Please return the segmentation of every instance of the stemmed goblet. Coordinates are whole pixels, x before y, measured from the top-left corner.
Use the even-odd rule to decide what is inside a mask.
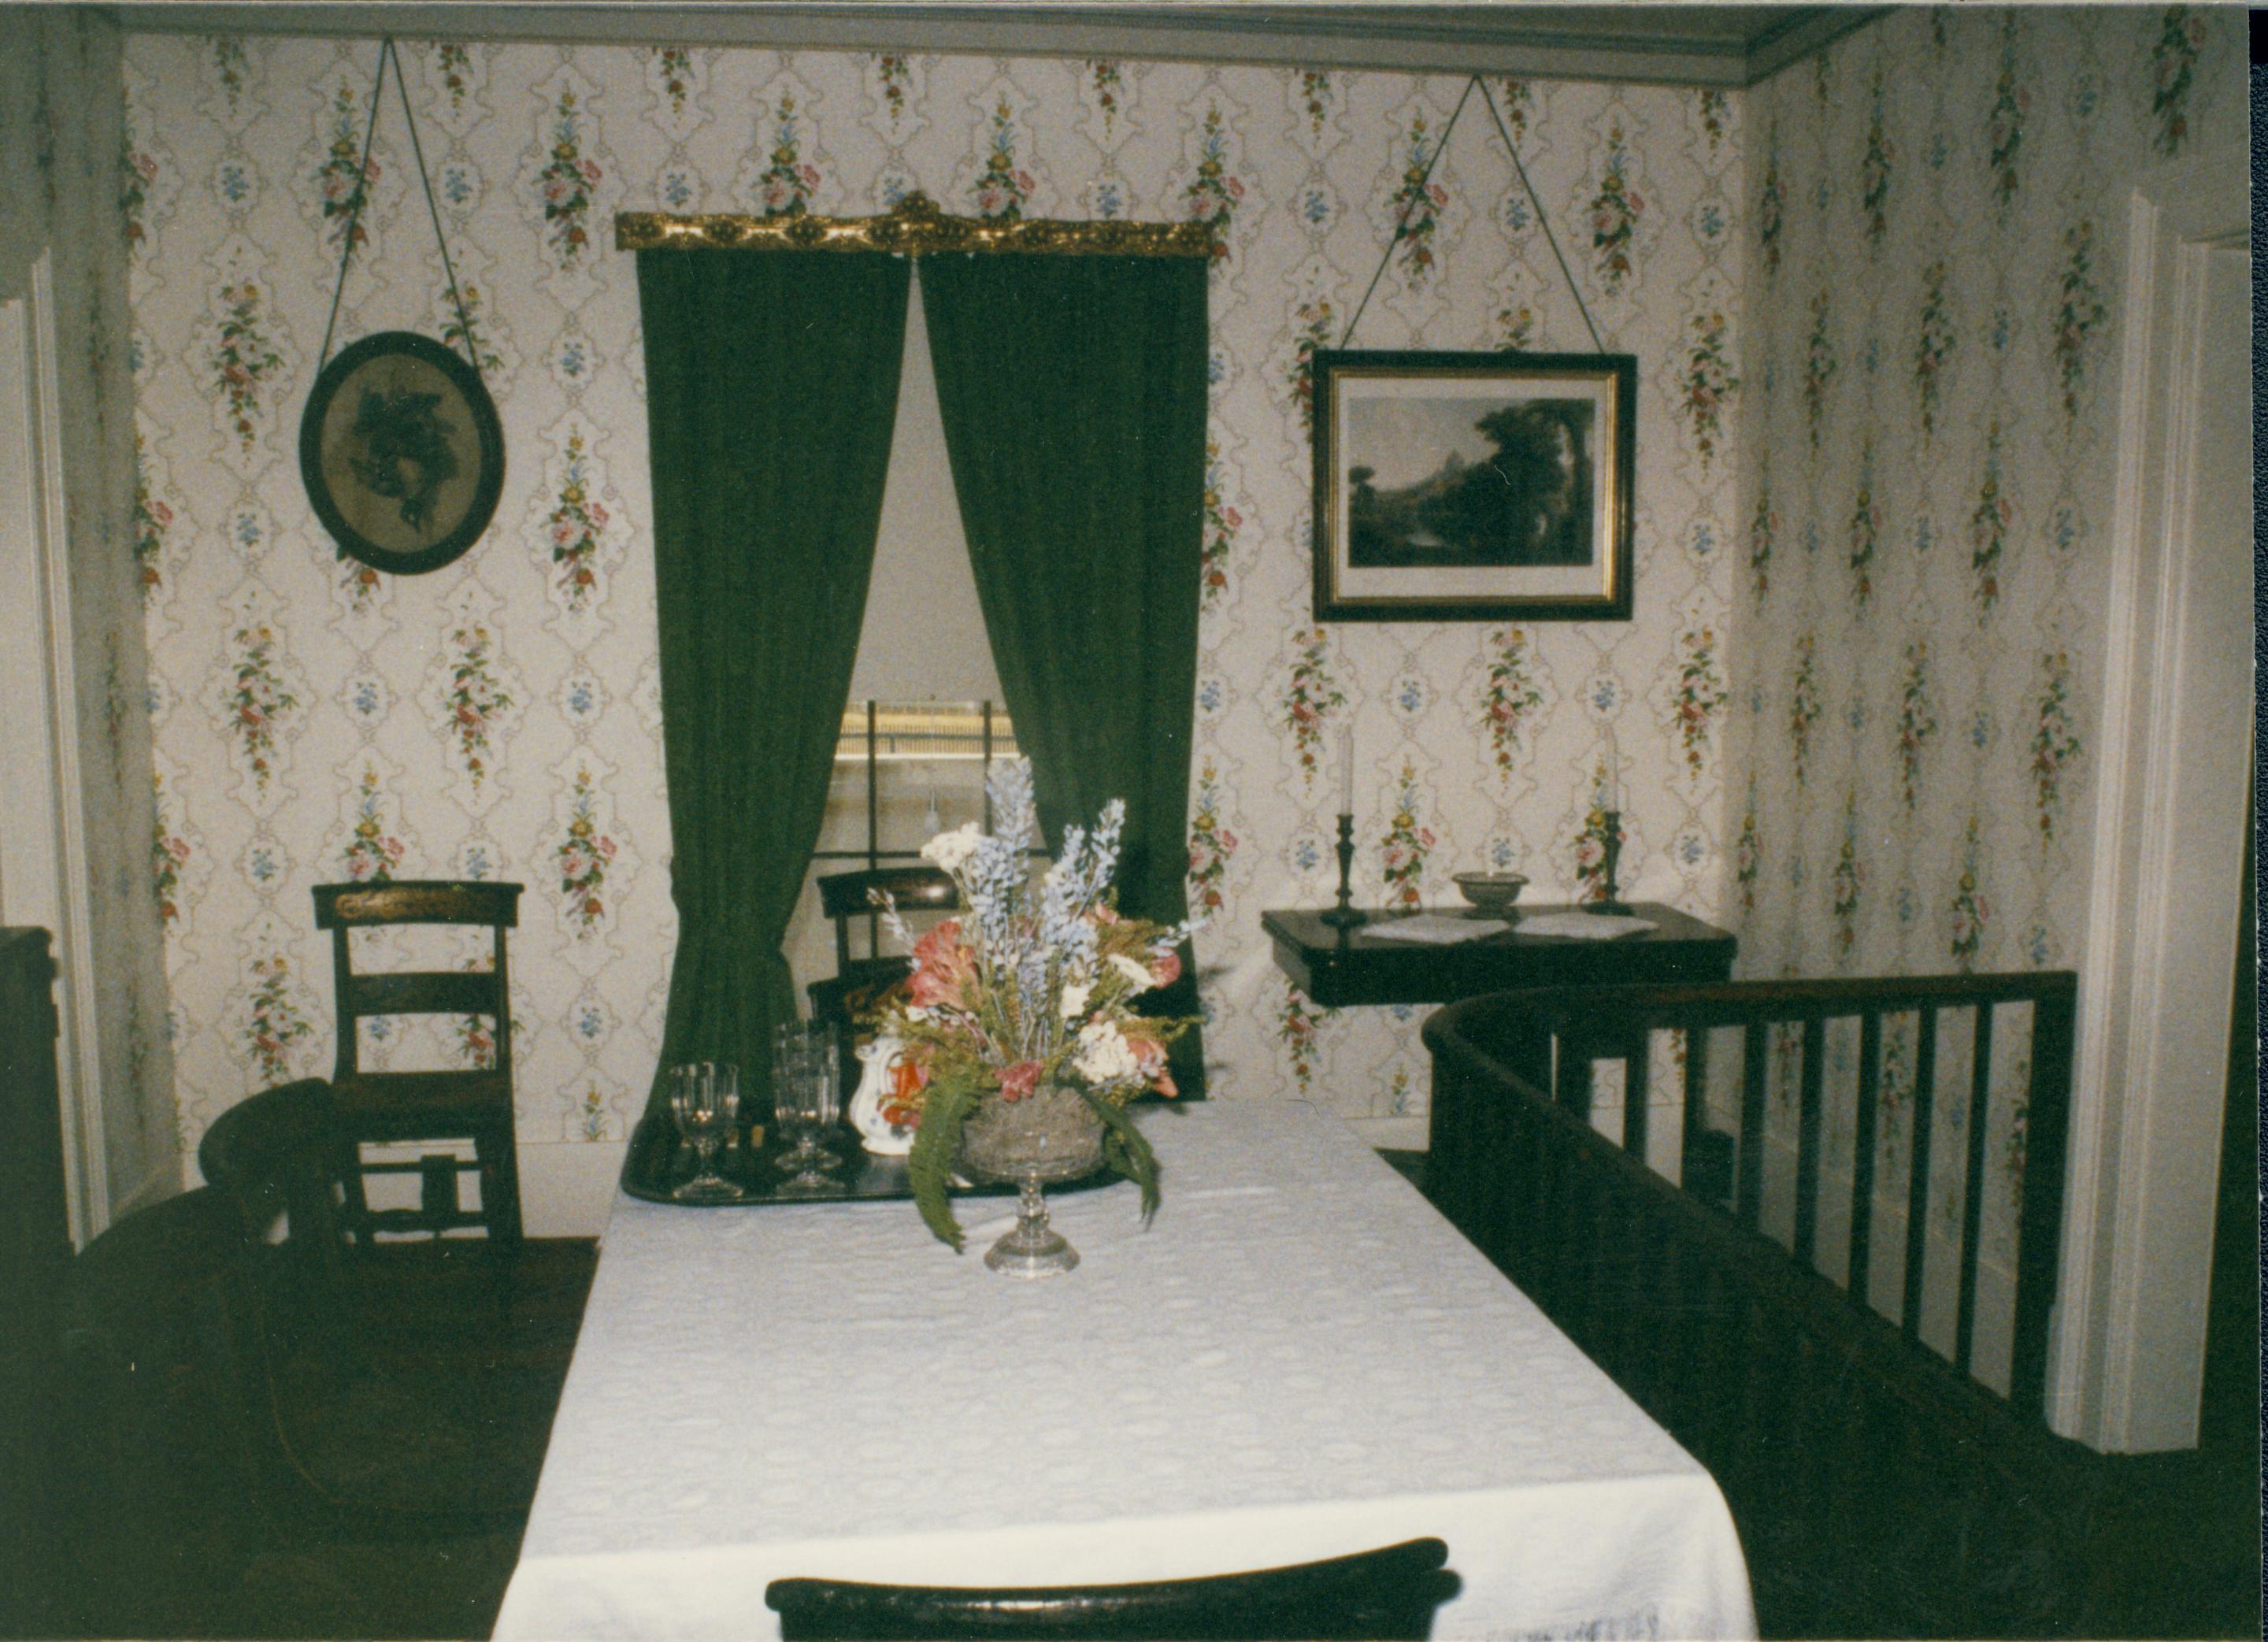
[[[793,1143],[792,1149],[778,1158],[777,1166],[791,1176],[782,1189],[809,1193],[833,1186],[828,1176],[841,1161],[819,1142],[818,1136],[839,1119],[840,1075],[835,1030],[831,1023],[799,1022],[784,1023],[776,1030],[773,1089],[776,1127]]]
[[[696,1174],[674,1189],[673,1197],[681,1201],[733,1201],[744,1197],[743,1188],[716,1172],[714,1160],[719,1145],[736,1123],[738,1107],[738,1068],[734,1064],[697,1061],[672,1068],[671,1109],[680,1132],[696,1150]]]

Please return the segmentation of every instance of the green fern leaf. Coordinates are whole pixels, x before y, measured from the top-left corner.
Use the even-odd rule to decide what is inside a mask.
[[[1141,1189],[1141,1215],[1146,1223],[1160,1207],[1159,1164],[1145,1138],[1123,1107],[1082,1090],[1090,1107],[1098,1114],[1105,1126],[1102,1145],[1105,1160],[1116,1173],[1136,1182]]]

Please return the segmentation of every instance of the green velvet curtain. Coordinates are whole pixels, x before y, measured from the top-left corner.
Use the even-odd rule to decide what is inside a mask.
[[[638,277],[646,358],[661,687],[679,935],[659,1065],[706,1057],[739,1064],[744,1101],[760,1115],[769,1111],[770,1026],[797,1012],[792,980],[781,945],[818,836],[869,584],[898,393],[909,265],[883,254],[772,252],[759,255],[662,248],[638,254]]]
[[[1041,822],[1052,846],[1066,821],[1090,822],[1107,799],[1123,796],[1129,813],[1118,896],[1124,911],[1170,923],[1186,912],[1187,812],[1198,620],[1207,388],[1207,267],[1204,258],[1016,254],[925,256],[920,278],[947,448],[991,649],[1020,745],[1032,759]],[[1174,1047],[1174,1074],[1185,1093],[1202,1092],[1202,1049],[1194,1030]],[[1195,972],[1184,953],[1185,979],[1161,1005],[1172,1013],[1196,1012]]]

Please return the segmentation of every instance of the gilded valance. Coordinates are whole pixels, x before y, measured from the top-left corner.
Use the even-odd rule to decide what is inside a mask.
[[[1215,248],[1211,228],[1202,221],[1150,223],[1117,220],[1012,219],[960,217],[944,213],[925,194],[909,194],[890,213],[865,217],[621,212],[615,217],[615,247],[625,252],[662,248],[876,251],[903,255],[998,252],[1123,256],[1210,256]]]

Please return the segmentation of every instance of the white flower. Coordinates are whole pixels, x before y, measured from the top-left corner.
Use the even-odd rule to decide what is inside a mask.
[[[1115,1022],[1108,1020],[1092,1020],[1079,1032],[1074,1065],[1089,1084],[1097,1088],[1139,1079],[1140,1067],[1131,1048]]]
[[[1060,1003],[1060,1018],[1067,1023],[1076,1019],[1086,1007],[1093,990],[1091,984],[1071,983],[1064,985]]]
[[[1108,961],[1129,981],[1133,990],[1138,992],[1150,990],[1154,983],[1152,973],[1146,966],[1124,954],[1113,954]]]
[[[983,836],[977,822],[970,821],[955,829],[936,835],[920,850],[921,857],[949,873],[956,872],[976,850]]]

